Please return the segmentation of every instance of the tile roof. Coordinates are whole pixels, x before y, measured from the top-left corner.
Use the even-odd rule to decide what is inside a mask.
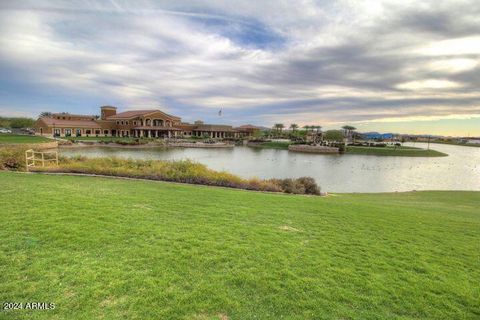
[[[115,115],[114,115],[107,117],[107,119],[111,119],[130,118],[137,116],[139,116],[155,112],[156,110],[133,110],[131,111],[127,111],[118,113]]]
[[[159,126],[138,126],[140,127],[135,127],[132,129],[139,130],[155,130],[164,131],[168,130],[175,131],[180,131],[181,129],[175,127]]]
[[[260,129],[260,127],[249,124],[245,125],[242,125],[236,128],[239,129]]]
[[[56,119],[47,117],[43,117],[38,120],[42,121],[49,126],[70,127],[80,127],[97,128],[101,128],[101,127],[97,122],[90,120],[70,120]]]
[[[233,126],[225,125],[207,124],[199,124],[195,129],[194,127],[193,131],[236,131],[231,127]]]
[[[151,113],[158,112],[164,114],[169,117],[176,119],[180,119],[181,118],[171,115],[170,115],[159,110],[154,109],[150,109],[148,110],[134,110],[122,112],[115,115],[114,115],[107,117],[107,120],[123,119],[128,118],[132,118],[134,117],[147,115]]]
[[[62,112],[58,113],[52,113],[52,116],[57,116],[74,117],[89,118],[94,119],[95,117],[95,115],[89,115],[73,114]]]

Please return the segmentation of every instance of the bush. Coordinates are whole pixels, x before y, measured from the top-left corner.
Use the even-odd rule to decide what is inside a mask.
[[[256,137],[252,139],[247,140],[249,141],[247,142],[256,143],[271,142],[271,140],[269,139],[264,139],[260,137],[258,138]]]
[[[314,179],[310,177],[300,177],[302,178],[298,178],[297,181],[298,182],[303,185],[305,190],[305,194],[320,195],[320,187],[319,187]]]
[[[309,177],[302,177],[297,179],[289,179],[291,178],[283,179],[273,179],[267,180],[271,183],[277,186],[282,192],[296,194],[305,194],[320,195],[320,189],[313,178]]]
[[[95,174],[139,178],[177,182],[236,188],[259,191],[282,192],[298,194],[319,194],[319,189],[313,178],[304,177],[297,179],[276,179],[264,180],[255,178],[251,179],[244,179],[235,175],[225,172],[220,172],[209,169],[205,165],[187,160],[179,161],[141,160],[113,158],[88,158],[79,156],[72,158],[60,158],[60,163],[59,167],[55,167],[35,168],[34,170],[41,171],[74,173]]]
[[[0,147],[0,170],[14,170],[16,171],[25,169],[25,154],[26,148],[18,147]]]

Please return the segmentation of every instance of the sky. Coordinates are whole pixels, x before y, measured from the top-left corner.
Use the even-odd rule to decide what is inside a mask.
[[[100,105],[115,105],[121,110],[144,109],[160,109],[190,122],[200,119],[212,123],[271,125],[275,123],[321,126],[326,129],[338,128],[346,124],[355,126],[362,132],[370,131],[467,136],[480,136],[480,4],[479,0],[429,1],[351,1],[286,1],[278,0],[246,1],[160,1],[20,1],[0,0],[0,116],[36,116],[43,111],[98,114]]]

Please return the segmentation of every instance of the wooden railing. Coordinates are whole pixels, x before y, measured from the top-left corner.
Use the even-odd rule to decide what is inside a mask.
[[[28,149],[30,150],[26,150],[25,154],[26,160],[26,171],[29,171],[29,168],[37,166],[35,165],[40,162],[42,167],[45,167],[45,163],[49,164],[53,162],[58,166],[58,152],[56,151],[35,151],[32,149]]]

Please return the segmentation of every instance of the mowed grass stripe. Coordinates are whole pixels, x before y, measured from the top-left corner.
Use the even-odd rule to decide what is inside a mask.
[[[0,315],[12,319],[87,319],[91,318],[168,319],[212,319],[226,317],[230,319],[313,319],[350,318],[357,319],[428,318],[473,319],[480,317],[479,294],[480,228],[480,192],[424,192],[377,194],[340,194],[322,198],[265,193],[144,181],[134,181],[105,178],[37,175],[0,172],[0,195],[2,227],[0,231],[0,301],[40,301],[55,302],[58,308],[48,311],[2,311]]]
[[[50,142],[54,141],[54,140],[46,138],[46,137],[30,135],[5,134],[0,134],[0,146],[3,144],[22,144],[37,143]]]

